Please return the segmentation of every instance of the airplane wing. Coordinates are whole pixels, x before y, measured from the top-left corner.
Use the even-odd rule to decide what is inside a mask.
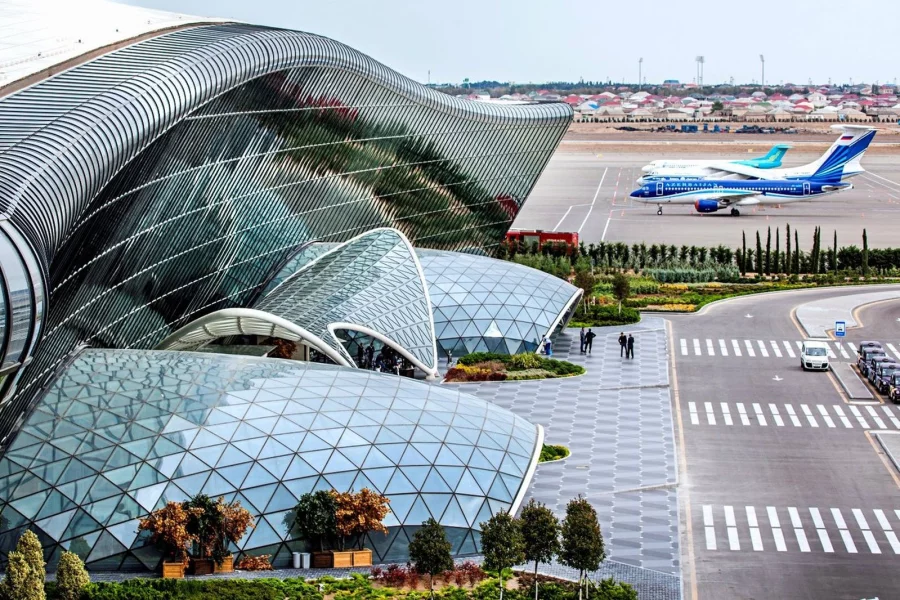
[[[758,204],[759,200],[756,192],[723,191],[721,192],[713,192],[703,195],[703,200],[714,200],[725,206]]]
[[[724,175],[737,175],[743,178],[750,179],[756,179],[771,178],[771,172],[767,173],[762,169],[746,165],[739,164],[735,162],[724,162],[715,164],[713,168],[722,171]]]

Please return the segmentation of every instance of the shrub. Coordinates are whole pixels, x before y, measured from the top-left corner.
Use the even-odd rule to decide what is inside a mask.
[[[253,571],[273,570],[272,566],[269,560],[269,555],[262,555],[256,556],[244,555],[235,567],[240,570]]]
[[[584,374],[585,370],[582,366],[560,360],[552,359],[543,359],[542,363],[542,367],[558,376],[567,376]]]
[[[190,517],[199,509],[185,510],[184,506],[177,502],[168,502],[166,506],[156,510],[146,517],[140,520],[138,531],[151,531],[151,540],[162,552],[166,560],[175,561],[180,561],[187,565],[188,555],[187,548],[190,543],[197,542],[198,538],[187,530]]]
[[[67,551],[62,554],[58,565],[56,578],[57,584],[57,595],[62,600],[79,600],[82,591],[90,582],[90,578],[81,560],[78,555]]]
[[[540,453],[539,462],[546,462],[558,460],[568,457],[570,455],[570,451],[567,447],[560,445],[550,445],[544,444]]]
[[[471,366],[477,363],[496,360],[503,361],[509,357],[507,355],[489,352],[476,352],[460,357],[457,362],[458,364]]]
[[[26,530],[19,539],[15,550],[8,554],[8,563],[5,577],[1,587],[4,600],[45,600],[45,566],[42,547],[36,535],[31,530]]]
[[[449,382],[455,381],[460,382],[500,381],[507,379],[506,373],[500,372],[495,372],[485,369],[461,365],[447,370],[445,376],[445,380]]]
[[[508,357],[506,363],[511,370],[516,370],[540,368],[544,359],[538,355],[533,353],[521,353]]]
[[[594,327],[614,325],[621,325],[634,323],[640,321],[640,314],[635,308],[623,307],[620,315],[616,306],[602,305],[588,306],[586,310],[582,307],[579,308],[574,317],[570,326],[575,327]]]

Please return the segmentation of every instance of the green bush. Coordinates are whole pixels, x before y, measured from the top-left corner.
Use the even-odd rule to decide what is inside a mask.
[[[603,326],[622,325],[635,323],[640,320],[640,313],[633,308],[623,306],[620,316],[617,306],[607,305],[594,305],[588,306],[586,312],[582,305],[577,310],[569,326],[572,327],[596,327]]]
[[[490,352],[476,352],[460,357],[457,362],[460,364],[468,366],[481,362],[493,361],[495,360],[505,362],[509,357],[509,355]]]
[[[545,359],[534,353],[522,353],[510,356],[504,361],[508,368],[508,370],[520,370],[541,368]]]
[[[560,445],[550,445],[544,444],[540,452],[539,462],[546,462],[558,460],[568,457],[570,455],[570,451],[567,447]]]
[[[282,593],[281,584],[269,579],[246,580],[242,579],[196,579],[182,580],[160,579],[134,579],[119,583],[98,583],[87,586],[82,595],[82,600],[218,600],[225,598],[232,600],[281,600],[292,597]],[[292,598],[308,600],[322,597],[316,590],[314,595],[297,595]]]
[[[57,588],[56,592],[57,596],[61,600],[79,600],[82,591],[90,582],[90,578],[81,560],[78,555],[67,551],[62,554],[57,569]]]
[[[565,361],[553,359],[542,359],[541,369],[542,368],[559,376],[582,375],[586,370],[579,365],[578,365]]]

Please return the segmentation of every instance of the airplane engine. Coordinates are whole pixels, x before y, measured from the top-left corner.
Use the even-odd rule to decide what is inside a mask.
[[[697,200],[694,204],[696,211],[700,213],[710,213],[715,212],[724,208],[718,201],[714,200]]]

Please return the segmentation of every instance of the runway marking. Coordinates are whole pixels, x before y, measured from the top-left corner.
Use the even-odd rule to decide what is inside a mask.
[[[728,352],[727,347],[725,343],[725,340],[721,339],[718,340],[719,344],[720,354],[725,357],[727,357],[728,356]]]
[[[576,232],[580,234],[582,229],[586,223],[594,207],[595,203],[608,171],[609,167],[606,167],[597,188],[594,196],[591,203],[588,211],[581,225]],[[604,238],[605,236],[605,229],[604,231]],[[600,239],[603,241],[603,238]],[[608,228],[608,221],[607,226]]]
[[[553,230],[554,231],[558,231],[563,222],[567,216],[568,216],[572,209],[574,205],[570,205],[566,212],[565,212],[563,216],[556,225]]]
[[[876,174],[870,171],[866,171],[865,174],[867,176],[872,176],[885,181],[899,188],[900,188],[900,183],[895,182],[891,180]],[[883,185],[885,184],[880,184]]]
[[[740,346],[736,340],[732,340],[732,342],[734,353],[736,357],[741,357],[742,355]]]
[[[757,340],[758,345],[761,353],[763,357],[768,357],[769,355],[767,351],[766,347],[763,341],[761,340]]]
[[[702,510],[705,529],[706,545],[708,550],[717,550],[716,538],[711,505],[703,505]]]

